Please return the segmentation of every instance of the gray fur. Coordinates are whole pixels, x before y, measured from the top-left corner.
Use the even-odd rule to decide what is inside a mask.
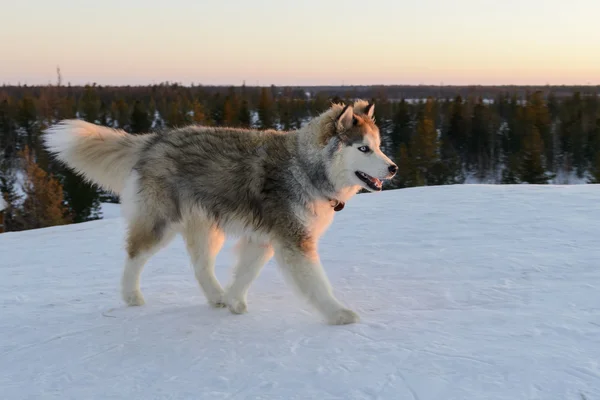
[[[357,315],[342,306],[333,296],[317,255],[317,241],[334,216],[331,202],[345,202],[365,184],[355,174],[352,159],[375,181],[392,177],[386,169],[393,163],[379,151],[379,132],[372,119],[372,105],[359,101],[352,107],[335,105],[300,130],[285,132],[190,126],[137,136],[81,122],[65,122],[49,130],[46,139],[47,147],[63,161],[92,181],[121,194],[129,229],[128,240],[128,258],[123,277],[123,297],[131,305],[144,304],[139,287],[139,276],[146,260],[178,232],[184,235],[199,282],[211,305],[227,305],[235,314],[246,310],[245,296],[251,281],[274,253],[285,274],[309,301],[332,323],[349,323],[358,321]],[[214,258],[221,246],[224,234],[241,235],[243,253],[235,275],[241,277],[225,292],[214,276]],[[375,149],[367,154],[356,150],[356,146],[368,145]],[[107,163],[105,159],[114,159],[114,165]],[[245,273],[244,263],[250,265]]]

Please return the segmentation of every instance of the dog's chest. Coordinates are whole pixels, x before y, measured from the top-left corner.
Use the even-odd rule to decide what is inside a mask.
[[[308,225],[308,229],[314,237],[320,237],[323,233],[329,226],[332,222],[335,213],[334,208],[329,201],[318,201],[311,204],[309,215],[307,219]]]

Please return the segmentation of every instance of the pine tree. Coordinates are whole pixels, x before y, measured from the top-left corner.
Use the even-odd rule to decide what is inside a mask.
[[[576,170],[578,177],[582,178],[587,166],[586,153],[586,149],[588,145],[588,136],[585,129],[584,120],[584,108],[581,93],[575,92],[572,97],[567,100],[564,105],[564,109],[561,118],[560,128],[562,140],[562,147],[565,153],[568,153],[572,165]]]
[[[451,104],[448,126],[443,136],[443,137],[459,155],[464,160],[466,160],[467,152],[466,150],[469,136],[468,125],[464,103],[462,97],[458,95]]]
[[[440,161],[434,165],[433,176],[434,180],[433,184],[437,185],[456,184],[462,184],[466,180],[463,172],[462,163],[459,155],[450,142],[442,140],[440,144]]]
[[[111,111],[113,122],[113,126],[115,126],[121,129],[129,131],[130,127],[130,113],[129,106],[122,97],[115,102],[112,103],[111,107]]]
[[[224,117],[223,113],[224,109],[224,101],[222,98],[221,94],[217,92],[212,98],[212,101],[210,116],[213,123],[217,126],[222,126],[224,122]]]
[[[79,108],[81,113],[84,120],[92,123],[96,123],[100,116],[100,109],[101,103],[99,98],[96,92],[95,86],[86,85],[84,88],[84,92],[80,100],[80,104]]]
[[[17,123],[25,131],[26,137],[26,145],[33,149],[37,148],[37,121],[38,117],[34,99],[29,96],[26,96],[20,100],[18,104],[17,117]]]
[[[75,98],[71,96],[66,97],[61,99],[61,100],[58,104],[58,108],[56,111],[56,120],[71,119],[75,119],[77,111],[77,107]]]
[[[207,118],[203,104],[197,99],[195,99],[192,105],[193,119],[193,123],[195,124],[202,125],[206,125],[208,121],[207,122]]]
[[[15,219],[16,217],[16,211],[21,198],[17,191],[17,179],[11,168],[9,159],[5,159],[0,165],[0,196],[5,202],[7,206],[3,211],[4,215],[4,230],[8,232],[16,229]]]
[[[526,182],[530,184],[547,184],[550,177],[546,172],[544,161],[544,146],[537,127],[533,126],[530,133],[524,138],[523,147],[521,169],[519,178],[521,182]]]
[[[234,87],[229,87],[227,96],[225,98],[223,114],[224,124],[226,126],[236,127],[240,125],[238,117],[239,119],[240,100],[237,94]]]
[[[58,180],[48,174],[38,166],[34,159],[34,156],[27,146],[20,154],[25,172],[24,177],[23,190],[26,197],[21,208],[17,211],[15,219],[18,229],[33,229],[65,224],[69,222],[67,215],[67,211],[63,203],[63,193],[62,188]]]
[[[193,120],[192,109],[192,104],[185,94],[181,96],[180,103],[180,125],[185,126],[191,124]]]
[[[291,102],[289,98],[285,97],[280,99],[277,103],[281,129],[285,131],[291,130],[293,125],[292,117]]]
[[[237,105],[236,106],[237,101],[233,98],[227,97],[224,104],[223,108],[223,122],[224,126],[235,127],[239,125],[238,119],[239,113]]]
[[[409,106],[405,99],[403,99],[396,105],[392,121],[392,126],[391,137],[393,146],[396,148],[403,143],[406,144],[410,143],[413,128],[412,119]]]
[[[131,133],[135,134],[146,133],[151,129],[151,121],[143,103],[137,100],[134,104],[132,112],[130,118],[130,129]]]
[[[415,175],[415,171],[413,167],[406,143],[402,143],[400,146],[399,155],[395,158],[397,159],[398,171],[392,182],[393,186],[400,188],[404,188],[417,186],[417,181]]]
[[[501,184],[516,184],[521,183],[519,176],[521,172],[521,167],[519,157],[516,155],[511,155],[506,163],[505,167],[502,173]]]
[[[592,176],[588,179],[588,183],[595,184],[600,184],[600,151],[596,152],[594,165],[593,166],[590,172]]]
[[[416,134],[413,138],[410,145],[411,161],[415,170],[416,186],[420,186],[427,185],[434,165],[439,162],[439,142],[434,119],[433,109],[434,105],[432,99],[428,99],[420,113],[417,124]]]
[[[270,129],[274,128],[274,109],[273,100],[271,96],[271,91],[268,89],[263,87],[261,90],[260,97],[258,105],[258,113],[260,125],[260,129]]]
[[[93,185],[84,180],[78,175],[65,167],[62,171],[62,183],[64,192],[64,196],[69,213],[73,221],[77,223],[99,219],[101,214],[101,206],[99,190]]]
[[[250,128],[252,123],[250,110],[248,102],[246,99],[242,100],[242,101],[240,106],[238,119],[241,127],[246,128]]]
[[[483,179],[491,170],[491,154],[489,153],[490,145],[490,139],[492,136],[490,129],[489,110],[480,98],[475,105],[473,109],[473,115],[471,121],[471,129],[467,146],[468,151],[467,156],[467,166],[475,170],[479,179]]]
[[[19,139],[16,130],[16,123],[14,117],[14,112],[12,104],[6,99],[0,102],[0,160],[2,156],[7,160],[11,160],[19,145]]]
[[[533,123],[538,131],[541,139],[544,144],[543,155],[549,166],[552,166],[554,161],[554,148],[552,139],[551,120],[551,114],[548,105],[544,99],[542,91],[537,91],[528,98],[526,107],[529,108],[532,116]]]
[[[97,123],[98,123],[103,126],[107,126],[111,127],[115,125],[113,120],[112,119],[111,112],[108,108],[107,104],[103,101],[101,101],[100,104]]]

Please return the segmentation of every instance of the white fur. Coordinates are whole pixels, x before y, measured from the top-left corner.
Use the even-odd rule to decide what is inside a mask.
[[[353,173],[356,171],[361,171],[371,176],[382,180],[387,178],[391,175],[389,169],[390,165],[394,164],[380,149],[380,144],[372,136],[368,135],[362,142],[349,146],[342,150],[342,158],[344,161],[346,173],[349,173],[351,178],[354,183],[359,184],[367,190],[372,190]],[[357,149],[362,146],[368,146],[372,151],[368,153],[363,153]]]
[[[267,242],[257,241],[247,237],[243,237],[237,244],[238,257],[238,261],[234,269],[231,283],[226,290],[225,297],[225,302],[231,312],[239,314],[247,312],[247,303],[246,301],[247,293],[253,281],[259,274],[263,266],[267,263],[274,253],[272,246]]]
[[[342,114],[338,119],[338,127],[337,127],[339,131],[343,131],[350,128],[352,126],[353,120],[353,115],[354,115],[352,106],[348,106]]]
[[[222,247],[225,239],[223,232],[207,224],[200,220],[190,220],[183,228],[183,236],[194,268],[195,276],[207,299],[210,305],[214,307],[221,307],[225,305],[223,299],[224,291],[214,273],[216,256]]]
[[[123,189],[120,195],[121,210],[121,214],[124,219],[129,220],[133,220],[136,214],[136,212],[139,208],[138,204],[137,194],[139,190],[139,184],[138,186],[139,178],[137,171],[131,171],[128,177],[126,178]]]
[[[315,253],[310,257],[303,253],[280,244],[275,244],[275,257],[287,281],[306,298],[317,311],[323,315],[329,324],[347,324],[356,322],[360,319],[357,314],[343,306],[333,295],[331,286],[320,262],[318,255]]]
[[[124,268],[121,283],[122,298],[129,306],[140,306],[145,304],[144,298],[140,289],[140,276],[147,261],[161,249],[168,245],[172,240],[177,232],[171,231],[166,233],[161,242],[150,250],[142,253],[133,258],[127,258]]]
[[[46,146],[50,153],[55,154],[58,159],[68,165],[91,182],[98,184],[106,189],[118,194],[122,191],[126,180],[137,159],[137,152],[147,141],[151,135],[138,136],[130,135],[123,131],[100,126],[79,120],[65,120],[47,130],[43,137]]]

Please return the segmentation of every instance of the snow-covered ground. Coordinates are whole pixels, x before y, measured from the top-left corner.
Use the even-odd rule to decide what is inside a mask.
[[[101,203],[101,209],[102,219],[109,219],[118,218],[122,215],[121,214],[120,204],[110,203]]]
[[[198,289],[182,243],[179,239],[152,259],[141,279],[147,305],[129,309],[120,302],[118,291],[122,262],[124,225],[118,218],[0,236],[0,397],[4,399],[447,399],[599,399],[600,391],[600,185],[549,186],[491,186],[465,185],[412,189],[356,196],[337,217],[320,246],[322,259],[338,297],[362,316],[359,325],[326,326],[283,282],[273,261],[269,263],[250,291],[248,315],[232,315],[225,309],[210,309]],[[218,259],[218,277],[225,282],[233,260],[229,241]]]

